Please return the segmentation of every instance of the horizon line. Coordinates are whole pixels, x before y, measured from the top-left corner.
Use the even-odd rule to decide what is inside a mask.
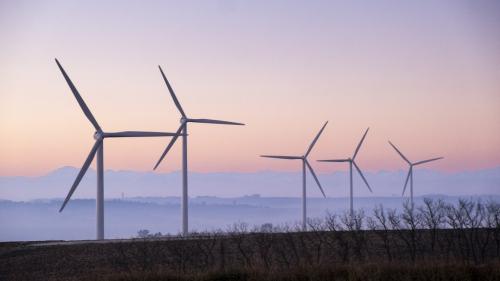
[[[270,173],[301,173],[300,169],[296,171],[276,170],[258,170],[254,171],[215,171],[211,172],[195,171],[189,172],[192,174],[247,174]],[[419,168],[416,170],[425,171],[432,171],[449,175],[467,172],[475,172],[500,169],[500,164],[495,166],[483,168],[471,169],[466,169],[455,171],[448,171],[439,169],[425,168]],[[72,169],[79,170],[80,168],[74,166],[66,165],[58,168],[54,168],[42,174],[36,175],[0,175],[0,178],[14,178],[18,177],[33,178],[37,178],[47,176],[60,170],[67,169]],[[146,171],[142,170],[110,169],[106,169],[105,172],[125,172],[144,173],[159,174],[157,175],[168,174],[181,173],[181,170],[163,171],[156,171],[152,170]],[[386,172],[397,172],[406,171],[408,170],[403,168],[401,169],[380,169],[376,171],[372,170],[367,170],[367,173],[376,174]],[[348,170],[342,169],[334,170],[328,172],[318,172],[318,174],[325,175],[343,172],[348,172]],[[95,171],[94,167],[89,167],[89,170]]]

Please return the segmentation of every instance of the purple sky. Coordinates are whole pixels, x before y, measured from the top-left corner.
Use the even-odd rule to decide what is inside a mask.
[[[372,127],[358,161],[368,171],[405,169],[405,164],[386,143],[389,138],[413,160],[445,155],[445,160],[431,164],[427,168],[449,171],[456,171],[494,167],[500,163],[500,1],[449,1],[83,1],[0,1],[0,132],[0,175],[40,175],[62,166],[81,166],[92,144],[92,128],[82,113],[53,61],[54,57],[59,58],[99,122],[107,130],[176,130],[179,117],[157,70],[158,63],[163,66],[184,108],[191,116],[233,120],[248,123],[246,127],[193,126],[190,132],[190,166],[193,171],[206,172],[221,171],[300,170],[300,163],[259,159],[258,154],[302,154],[324,121],[331,121],[312,154],[311,159],[350,156],[365,127]],[[150,171],[168,140],[119,140],[106,143],[106,168]],[[180,168],[180,146],[176,146],[159,171],[174,171]],[[314,164],[319,172],[346,167]]]

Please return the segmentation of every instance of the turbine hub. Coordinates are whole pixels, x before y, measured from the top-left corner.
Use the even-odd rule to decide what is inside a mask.
[[[103,133],[101,132],[97,132],[97,130],[94,134],[94,138],[95,140],[99,140],[103,138]]]
[[[186,120],[186,117],[181,117],[180,120],[181,125],[182,124],[186,122],[187,118]]]

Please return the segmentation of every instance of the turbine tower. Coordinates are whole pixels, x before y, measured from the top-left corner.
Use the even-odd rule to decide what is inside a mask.
[[[315,144],[319,138],[328,123],[328,120],[320,130],[312,142],[304,155],[300,156],[293,156],[271,155],[261,155],[261,157],[270,158],[290,160],[302,160],[302,186],[303,184],[302,193],[302,227],[303,231],[307,231],[306,219],[307,221],[306,210],[306,167],[308,168],[315,180],[320,190],[326,199],[326,196],[322,187],[312,167],[308,162],[307,158]]]
[[[413,163],[409,161],[395,145],[389,141],[388,140],[389,143],[403,159],[403,160],[407,162],[409,166],[409,170],[406,178],[402,194],[403,197],[409,180],[410,182],[410,203],[412,207],[414,203],[413,198],[413,167],[419,165],[430,162],[442,159],[445,157],[439,157],[425,160],[416,162]]]
[[[358,144],[352,157],[353,158],[342,159],[320,160],[317,161],[322,162],[348,162],[349,164],[350,180],[350,214],[353,215],[354,208],[353,207],[353,166],[354,166],[366,185],[370,192],[373,192],[370,186],[367,181],[358,165],[356,164],[355,159],[367,134],[369,130],[369,128],[367,128],[363,136]]]
[[[202,123],[211,124],[234,125],[245,125],[242,123],[232,122],[219,120],[207,119],[196,119],[188,118],[181,106],[172,88],[161,67],[162,66],[158,66],[164,81],[170,93],[174,103],[181,114],[180,125],[175,135],[167,146],[160,158],[154,167],[155,170],[174,144],[178,137],[182,133],[182,181],[183,185],[182,194],[182,233],[185,237],[188,233],[188,165],[187,160],[187,131],[188,123]]]
[[[97,154],[97,161],[96,165],[97,175],[96,217],[96,239],[100,240],[104,239],[104,166],[103,155],[104,139],[107,138],[134,137],[154,137],[175,136],[175,133],[155,132],[134,131],[114,132],[104,132],[101,128],[89,109],[83,100],[75,86],[57,59],[55,59],[58,66],[77,101],[87,118],[92,124],[96,131],[94,135],[95,142],[76,178],[59,211],[62,212],[68,202]]]

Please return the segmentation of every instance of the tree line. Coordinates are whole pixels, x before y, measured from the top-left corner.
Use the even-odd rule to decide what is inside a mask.
[[[124,270],[139,270],[168,269],[180,273],[211,270],[224,270],[236,268],[256,268],[266,270],[283,270],[307,266],[327,266],[357,263],[410,263],[433,262],[473,264],[480,264],[496,261],[500,258],[500,206],[499,202],[467,199],[461,199],[454,204],[438,199],[425,198],[420,206],[413,206],[408,202],[404,202],[402,210],[387,209],[380,205],[376,207],[368,214],[362,210],[356,211],[352,214],[328,214],[322,219],[309,219],[308,224],[308,231],[302,231],[300,225],[278,225],[266,224],[251,227],[245,223],[236,223],[224,230],[208,232],[195,232],[185,237],[160,235],[161,233],[152,234],[144,230],[140,231],[139,236],[132,244],[114,243],[110,261],[120,263]]]

